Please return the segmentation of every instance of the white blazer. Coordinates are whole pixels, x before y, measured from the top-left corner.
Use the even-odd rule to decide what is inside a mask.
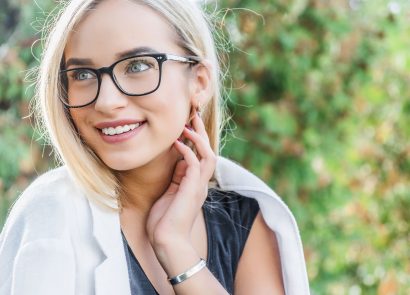
[[[65,167],[60,167],[41,176],[30,185],[13,205],[0,236],[0,295],[87,295],[91,294],[102,295],[130,295],[130,289],[127,266],[120,229],[120,221],[118,212],[106,209],[87,199],[80,190],[72,181]],[[256,199],[260,206],[261,212],[268,226],[275,232],[279,246],[285,290],[287,295],[309,295],[309,288],[302,245],[296,222],[288,208],[276,194],[263,182],[248,171],[229,160],[219,156],[215,175],[220,189],[235,191],[244,196]]]

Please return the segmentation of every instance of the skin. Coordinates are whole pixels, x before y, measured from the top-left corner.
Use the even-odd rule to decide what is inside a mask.
[[[129,97],[118,90],[108,75],[103,75],[101,88],[97,102],[88,106],[69,111],[82,139],[89,145],[108,167],[116,171],[124,190],[122,195],[123,209],[120,214],[121,227],[133,251],[151,282],[160,294],[228,294],[207,268],[181,284],[171,286],[166,279],[186,270],[198,262],[200,257],[207,259],[207,239],[202,207],[207,195],[208,183],[216,166],[216,157],[209,145],[209,141],[202,119],[196,114],[190,122],[192,111],[198,104],[205,105],[212,95],[212,86],[210,82],[210,64],[206,61],[191,67],[186,64],[166,60],[163,67],[161,87],[155,92],[141,97]],[[177,45],[177,37],[169,24],[159,15],[147,7],[123,0],[109,0],[103,2],[79,23],[70,37],[64,52],[66,61],[72,58],[90,59],[89,67],[97,68],[110,65],[117,60],[116,54],[141,46],[149,47],[159,52],[186,55]],[[235,294],[283,294],[280,264],[275,238],[259,214],[253,226],[238,267],[235,283]],[[114,120],[133,119],[147,121],[139,133],[125,142],[110,144],[103,141],[95,124]],[[181,137],[194,144],[197,154],[186,144],[177,140]],[[254,274],[247,271],[256,264],[261,273]],[[190,124],[194,130],[187,129],[186,124]]]

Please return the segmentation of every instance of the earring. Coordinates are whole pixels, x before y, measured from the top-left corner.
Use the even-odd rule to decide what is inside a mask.
[[[198,104],[196,108],[196,112],[197,112],[200,118],[202,115],[202,111],[201,104],[199,101]]]

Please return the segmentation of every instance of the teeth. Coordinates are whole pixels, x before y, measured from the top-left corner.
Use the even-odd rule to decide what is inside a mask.
[[[124,133],[132,130],[140,126],[143,123],[138,123],[136,124],[131,124],[122,126],[118,126],[114,128],[113,127],[105,128],[102,129],[102,133],[106,135],[116,135]]]

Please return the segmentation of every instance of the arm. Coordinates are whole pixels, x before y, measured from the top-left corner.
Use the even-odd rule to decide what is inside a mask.
[[[169,243],[167,247],[161,248],[161,255],[161,263],[168,274],[172,277],[190,268],[199,262],[200,258],[192,246],[188,243],[183,242],[179,245]],[[228,295],[227,291],[224,288],[209,270],[206,267],[185,281],[179,284],[173,286],[176,295],[189,295],[193,294],[198,295]]]
[[[216,157],[209,144],[209,140],[202,121],[198,115],[192,120],[194,129],[185,128],[183,135],[194,144],[197,151],[197,156],[191,148],[179,141],[175,142],[174,147],[183,157],[176,165],[171,184],[167,190],[152,207],[148,218],[146,228],[149,239],[158,260],[169,277],[173,277],[186,271],[199,262],[200,258],[192,244],[191,238],[193,225],[199,213],[206,198],[208,189],[207,185],[215,169]],[[229,294],[206,267],[188,279],[173,286],[175,293],[179,295],[187,294],[206,295]]]
[[[265,294],[274,295],[285,294],[283,284],[281,268],[279,251],[275,234],[272,231],[266,224],[260,212],[256,218],[252,227],[239,262],[234,284],[235,295],[250,294]]]

